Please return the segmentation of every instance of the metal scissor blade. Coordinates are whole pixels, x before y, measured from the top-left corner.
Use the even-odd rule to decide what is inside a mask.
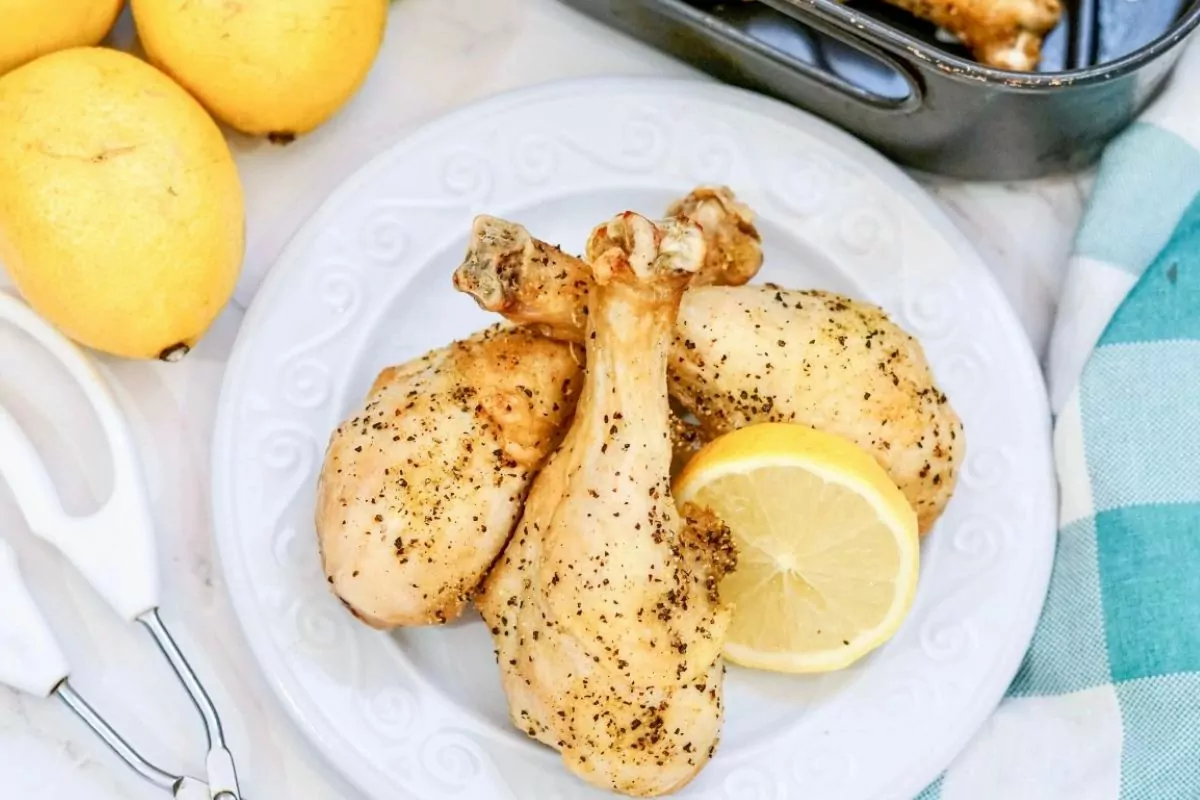
[[[114,484],[109,499],[91,516],[68,515],[34,446],[16,422],[0,408],[0,477],[9,483],[32,532],[55,545],[120,615],[145,625],[195,705],[204,723],[208,746],[206,759],[208,800],[240,800],[236,771],[214,703],[159,616],[159,581],[153,514],[132,434],[112,390],[86,354],[20,300],[0,291],[0,320],[16,325],[59,361],[83,391],[107,435]],[[49,692],[68,673],[63,658],[54,658],[45,636],[28,636],[33,624],[20,626],[22,650],[37,644],[42,663],[34,671],[23,657],[20,669],[9,668],[6,650],[0,646],[0,677],[37,693]],[[63,681],[57,694],[143,777],[172,792],[178,779],[143,760]],[[14,588],[3,599],[23,601]],[[0,563],[5,573],[15,572],[15,564]]]
[[[178,800],[210,800],[212,791],[209,785],[200,780],[184,776],[174,790],[174,797]],[[217,795],[218,800],[245,800],[240,797],[236,798],[229,793],[223,792]]]
[[[206,762],[206,771],[210,784],[209,788],[211,800],[243,800],[238,783],[232,755],[223,744],[214,744],[210,748]]]
[[[171,792],[176,797],[183,797],[189,800],[210,800],[211,794],[208,785],[191,777],[173,775],[146,760],[81,696],[64,679],[54,693],[95,733],[110,747],[115,754],[144,779],[156,786]]]
[[[183,776],[174,788],[174,797],[180,800],[210,800],[211,795],[209,786],[201,780]]]
[[[204,723],[208,749],[206,760],[206,776],[209,784],[210,800],[241,800],[234,761],[227,747],[221,722],[214,704],[195,673],[163,622],[156,608],[139,617],[152,636],[192,700]]]

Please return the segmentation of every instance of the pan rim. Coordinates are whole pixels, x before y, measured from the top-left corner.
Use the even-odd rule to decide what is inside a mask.
[[[837,0],[758,0],[780,12],[807,23],[815,22],[823,31],[832,35],[847,36],[881,48],[904,61],[908,66],[937,71],[941,77],[959,82],[1001,85],[1008,90],[1032,92],[1054,91],[1065,87],[1103,83],[1135,71],[1184,44],[1200,25],[1200,0],[1194,0],[1170,28],[1152,41],[1118,59],[1082,68],[1049,72],[1022,72],[987,66],[973,60],[949,53],[901,31],[871,15],[848,7]]]

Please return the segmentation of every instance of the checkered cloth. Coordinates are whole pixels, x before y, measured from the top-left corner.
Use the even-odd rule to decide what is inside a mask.
[[[1057,558],[1045,608],[1030,649],[1001,706],[968,747],[917,800],[1196,800],[1200,793],[1200,45],[1192,45],[1170,87],[1141,120],[1108,147],[1078,235],[1050,351],[1048,376],[1055,415],[1055,456],[1061,493]]]

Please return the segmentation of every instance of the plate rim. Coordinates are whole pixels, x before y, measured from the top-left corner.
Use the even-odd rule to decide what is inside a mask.
[[[317,751],[322,764],[369,797],[411,795],[407,790],[397,788],[343,739],[333,740],[312,724],[306,705],[321,716],[320,707],[312,698],[298,695],[280,676],[283,658],[270,646],[256,607],[244,593],[240,598],[233,585],[249,578],[233,553],[233,509],[220,459],[227,459],[236,410],[230,400],[250,358],[249,334],[267,314],[268,302],[285,287],[287,266],[303,255],[301,242],[385,162],[399,156],[443,128],[510,105],[591,91],[640,92],[664,90],[706,95],[712,102],[735,105],[820,138],[870,174],[898,191],[957,252],[974,256],[973,276],[1001,301],[996,308],[998,326],[1009,330],[1021,344],[1014,355],[1037,391],[1037,405],[1045,411],[1038,430],[1045,447],[1043,468],[1048,472],[1054,520],[1043,542],[1025,542],[1026,547],[1039,543],[1042,553],[1028,591],[1036,597],[1024,615],[1009,622],[1015,634],[1005,657],[997,658],[991,670],[1008,676],[998,690],[979,694],[961,716],[963,733],[939,748],[939,769],[910,791],[914,795],[939,776],[968,744],[1000,704],[1030,645],[1044,606],[1057,546],[1058,491],[1053,455],[1051,410],[1045,379],[1029,338],[985,258],[928,192],[907,173],[856,136],[807,111],[743,88],[691,78],[602,76],[545,81],[464,103],[410,128],[350,172],[296,228],[261,281],[244,314],[224,368],[211,437],[210,491],[213,537],[227,595],[242,636],[258,670],[296,728]],[[352,774],[343,766],[350,758],[370,768],[371,779],[364,773]]]

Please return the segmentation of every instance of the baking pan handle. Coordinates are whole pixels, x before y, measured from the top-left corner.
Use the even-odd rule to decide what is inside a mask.
[[[926,83],[921,70],[901,54],[892,53],[811,11],[812,0],[764,0],[760,3],[744,3],[740,0],[562,0],[566,4],[696,66],[725,81],[767,93],[834,119],[853,117],[868,127],[890,127],[895,118],[913,115],[928,105]],[[814,64],[777,42],[772,44],[755,25],[735,22],[734,16],[719,11],[758,5],[790,27],[821,33],[897,75],[907,93],[890,96],[869,90],[837,74],[817,58]]]
[[[920,66],[911,61],[908,53],[886,37],[870,36],[865,38],[862,24],[848,24],[839,15],[828,13],[824,6],[830,4],[840,6],[833,0],[759,0],[763,4],[840,43],[862,54],[876,63],[889,69],[906,83],[909,92],[904,97],[885,96],[870,91],[840,77],[832,70],[798,61],[791,65],[795,71],[827,88],[881,111],[908,114],[917,111],[925,101],[926,87]]]
[[[856,43],[858,47],[871,46],[873,55],[879,51],[886,51],[895,55],[911,66],[910,53],[904,46],[903,35],[869,15],[853,9],[838,0],[756,0],[804,24],[847,43]]]

